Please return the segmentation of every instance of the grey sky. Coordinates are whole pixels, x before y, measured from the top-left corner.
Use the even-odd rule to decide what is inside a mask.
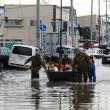
[[[91,0],[73,0],[73,5],[77,12],[78,17],[79,16],[84,15],[90,15],[91,13]],[[3,4],[1,5],[6,4],[8,3],[9,4],[36,4],[36,1],[38,0],[0,0],[0,4]],[[106,8],[105,7],[106,5],[104,1],[106,0],[100,0],[101,2],[101,9],[100,10],[101,14],[105,14],[106,12]],[[92,0],[94,1],[93,12],[93,13],[98,14],[98,0]],[[50,3],[51,4],[61,5],[60,4],[60,0],[43,0],[44,1],[46,1]],[[69,6],[70,4],[70,0],[61,0],[63,1],[63,5],[65,6]],[[108,14],[110,14],[109,11],[110,11],[109,4],[108,5]],[[41,1],[42,3],[42,0],[39,0]]]

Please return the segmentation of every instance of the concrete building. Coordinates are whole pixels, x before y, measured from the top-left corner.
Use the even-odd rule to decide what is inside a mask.
[[[106,25],[106,22],[104,22],[105,23],[105,29],[104,29],[104,37],[103,37],[103,43],[109,43],[110,44],[110,21],[109,20],[107,21],[107,25]],[[106,27],[107,26],[107,27]]]
[[[2,38],[4,46],[10,47],[15,43],[27,44],[36,46],[36,5],[5,5],[5,14],[4,31],[4,37]],[[55,5],[42,5],[40,8],[40,23],[46,25],[46,30],[44,34],[55,32],[59,31],[58,30],[58,25],[56,22],[60,20],[60,7],[59,7]],[[63,9],[62,10],[62,20],[68,22],[69,20],[69,12],[67,10]]]
[[[92,31],[93,37],[92,35],[93,40],[97,40],[98,42],[99,38],[99,19],[97,15],[93,15],[92,18],[93,16],[92,30]],[[91,15],[86,15],[88,16],[82,16],[78,17],[78,22],[80,25],[87,26],[91,28]],[[104,21],[104,19],[102,18],[100,18],[100,38],[102,39],[104,35],[105,26]]]

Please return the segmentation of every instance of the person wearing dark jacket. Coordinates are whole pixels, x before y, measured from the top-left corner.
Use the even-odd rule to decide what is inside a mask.
[[[78,72],[78,82],[82,82],[82,75],[85,83],[86,81],[87,83],[88,73],[89,59],[89,57],[86,53],[82,52],[77,48],[76,50],[75,48],[75,56],[73,60],[73,67],[77,68]]]
[[[26,60],[25,64],[31,61],[31,63],[32,63],[30,68],[31,70],[31,79],[35,78],[39,78],[39,71],[41,68],[41,66],[45,67],[43,68],[46,69],[44,62],[43,62],[41,57],[40,54],[36,53],[36,55],[31,57],[30,58]]]

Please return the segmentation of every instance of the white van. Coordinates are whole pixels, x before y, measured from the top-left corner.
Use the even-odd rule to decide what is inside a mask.
[[[69,58],[74,58],[74,48],[72,46],[62,45],[62,51],[61,49],[63,57],[65,54],[67,54]],[[56,53],[58,57],[59,56],[60,50],[60,45],[57,45],[56,49]]]
[[[36,50],[37,52],[38,50],[39,49],[33,46],[25,45],[15,44],[14,46],[13,44],[12,51],[12,52],[9,58],[8,65],[11,66],[20,67],[24,68],[28,68],[32,65],[31,64],[30,62],[24,65],[25,61],[32,56],[36,54]]]

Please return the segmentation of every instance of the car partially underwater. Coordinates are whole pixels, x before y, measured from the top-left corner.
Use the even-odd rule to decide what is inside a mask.
[[[11,53],[11,49],[4,47],[0,47],[0,66],[4,66],[2,67],[4,68],[8,67],[8,61]]]
[[[89,56],[92,56],[96,58],[102,58],[103,54],[103,50],[99,48],[90,48],[84,52]]]

